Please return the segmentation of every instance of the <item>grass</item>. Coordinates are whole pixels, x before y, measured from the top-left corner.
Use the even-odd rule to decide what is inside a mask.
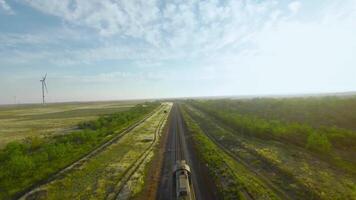
[[[121,138],[121,139],[106,149],[89,160],[78,168],[73,170],[62,178],[54,181],[40,188],[46,193],[45,199],[61,199],[65,198],[70,199],[110,199],[115,197],[114,195],[117,191],[117,185],[129,168],[149,145],[152,141],[147,140],[148,138],[152,138],[159,123],[162,118],[166,117],[167,113],[164,113],[163,110],[169,110],[171,105],[165,105],[146,121]],[[144,166],[150,160],[147,159],[146,163],[137,171],[127,184],[127,195],[132,196],[138,193],[142,190],[144,177]]]
[[[5,148],[0,151],[0,199],[5,199],[10,198],[34,184],[48,177],[52,174],[63,168],[87,153],[94,148],[118,134],[120,131],[143,118],[147,114],[157,107],[159,103],[147,103],[144,105],[137,105],[129,110],[101,117],[96,120],[86,122],[79,125],[82,129],[65,135],[59,135],[45,138],[37,137],[28,138],[22,141],[15,141],[7,144]]]
[[[0,149],[5,147],[7,143],[33,136],[44,136],[65,134],[76,128],[76,126],[79,122],[93,120],[99,117],[99,116],[113,113],[127,110],[139,102],[137,101],[119,101],[115,102],[99,102],[77,103],[61,103],[42,105],[28,105],[6,106],[0,106]]]
[[[207,102],[190,102],[189,111],[196,121],[201,127],[205,127],[204,131],[208,132],[212,135],[230,151],[241,159],[250,164],[250,169],[254,169],[258,171],[291,196],[298,199],[312,198],[311,196],[318,199],[356,199],[356,188],[355,165],[352,160],[355,153],[354,149],[346,146],[347,152],[341,148],[330,146],[331,151],[327,153],[312,150],[306,145],[296,145],[288,140],[278,139],[263,135],[271,134],[270,126],[260,127],[259,134],[246,134],[246,127],[242,126],[238,127],[232,122],[241,118],[229,118],[235,113],[247,118],[251,118],[254,114],[253,110],[258,110],[255,115],[262,119],[267,123],[276,123],[277,117],[269,122],[268,117],[263,118],[263,112],[267,112],[265,116],[273,115],[278,117],[278,113],[284,113],[279,116],[292,115],[287,119],[291,120],[297,114],[293,113],[292,109],[284,107],[291,104],[295,107],[301,107],[296,99],[286,100],[251,100],[251,102],[244,100],[242,104],[239,100],[218,100]],[[345,105],[351,106],[348,104],[334,106],[335,102],[342,104],[345,101],[350,103],[350,99],[346,100],[342,99],[338,101],[331,97],[332,103],[327,102],[330,98],[323,99],[317,98],[313,104],[313,99],[301,99],[301,105],[308,104],[315,105],[318,109],[303,110],[307,113],[310,112],[315,114],[308,114],[317,121],[322,119],[322,117],[317,117],[316,113],[320,114],[324,113],[323,109],[328,109],[329,107],[319,107],[316,105],[333,105],[335,113],[338,107],[346,109]],[[271,101],[281,102],[283,108],[278,107],[278,104],[274,105],[276,109],[276,113],[270,115],[271,110],[264,107],[270,107]],[[303,122],[313,130],[319,128],[312,122]],[[333,146],[334,142],[329,135],[322,135],[322,137],[327,138]],[[348,154],[342,156],[338,156],[339,152]],[[298,137],[298,132],[290,138]],[[340,117],[344,115],[343,113],[335,114]],[[253,108],[245,108],[246,104]],[[287,114],[283,112],[281,110],[288,110]],[[346,123],[350,119],[342,119]],[[303,113],[299,109],[296,113]],[[344,162],[350,167],[345,167]],[[324,126],[323,129],[329,129]],[[274,169],[269,172],[268,169]],[[300,137],[304,137],[301,133]],[[350,160],[343,160],[346,158]],[[283,124],[288,122],[284,121]]]
[[[247,199],[251,196],[256,199],[278,199],[278,197],[262,182],[252,173],[242,165],[237,162],[223,151],[208,138],[194,120],[189,116],[185,108],[183,110],[183,116],[188,128],[189,132],[192,136],[194,143],[195,150],[197,151],[199,158],[205,162],[209,168],[209,176],[212,177],[219,192],[219,196],[223,199]]]
[[[307,150],[334,165],[337,167],[352,173],[356,173],[356,160],[351,152],[356,152],[356,132],[352,125],[356,117],[356,113],[352,111],[356,104],[356,97],[343,98],[331,97],[323,98],[303,98],[281,99],[263,99],[241,100],[219,100],[197,101],[191,101],[190,104],[214,117],[217,120],[227,125],[241,134],[252,137],[273,141],[277,141],[300,147]],[[331,116],[330,119],[323,121],[326,116]]]
[[[229,110],[243,115],[257,116],[258,117],[269,120],[276,120],[286,122],[307,124],[313,127],[321,127],[325,126],[330,127],[335,127],[347,129],[356,130],[356,115],[354,111],[356,108],[356,96],[344,97],[336,97],[331,96],[327,97],[314,97],[282,98],[259,98],[239,100],[225,99],[216,101],[214,100],[203,101],[201,102],[215,109]]]
[[[127,191],[129,191],[129,199],[139,199],[143,196],[144,189],[152,180],[148,180],[149,174],[149,168],[152,167],[153,162],[152,164],[154,158],[158,152],[159,148],[160,137],[161,137],[164,130],[162,129],[161,129],[157,136],[157,142],[146,158],[143,163],[134,174],[129,181],[128,184],[130,187],[127,188]],[[169,103],[169,107],[165,108],[167,112],[161,125],[165,125],[167,123],[168,117],[169,114],[173,104]]]

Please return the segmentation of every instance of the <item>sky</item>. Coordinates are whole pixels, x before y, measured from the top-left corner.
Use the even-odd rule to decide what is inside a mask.
[[[41,103],[41,86],[40,79],[47,73],[48,94],[46,96],[47,102],[109,100],[203,96],[293,94],[340,92],[356,91],[356,0],[282,0],[208,0],[202,1],[158,0],[16,0],[0,0],[0,104],[25,103]]]

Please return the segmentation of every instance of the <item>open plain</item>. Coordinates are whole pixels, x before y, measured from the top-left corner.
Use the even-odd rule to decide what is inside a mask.
[[[76,125],[80,122],[92,120],[96,119],[101,115],[109,114],[126,110],[138,103],[143,101],[114,101],[112,102],[100,102],[66,103],[55,103],[44,105],[18,105],[0,106],[0,149],[4,147],[9,142],[26,138],[32,136],[46,136],[64,134],[76,129]]]
[[[182,199],[180,195],[188,195],[190,199],[206,200],[211,199],[318,199],[356,199],[355,168],[355,148],[352,144],[355,140],[355,126],[351,121],[355,117],[352,110],[356,104],[355,97],[323,97],[319,98],[253,99],[238,100],[234,99],[211,100],[207,99],[189,100],[177,100],[173,102],[148,102],[135,105],[131,103],[121,103],[66,105],[66,112],[63,105],[34,108],[27,108],[27,114],[20,115],[18,111],[4,109],[0,116],[12,115],[14,120],[43,120],[40,128],[46,128],[49,120],[58,120],[66,118],[79,120],[76,125],[67,124],[61,127],[76,127],[63,134],[45,134],[38,131],[36,136],[10,143],[1,151],[0,158],[2,168],[0,186],[0,194],[4,198],[27,200],[40,199],[154,199],[162,200],[169,199],[177,200]],[[185,179],[177,179],[174,171],[181,160],[189,166],[187,182],[188,191],[182,193],[178,184]],[[41,174],[35,169],[42,169]]]

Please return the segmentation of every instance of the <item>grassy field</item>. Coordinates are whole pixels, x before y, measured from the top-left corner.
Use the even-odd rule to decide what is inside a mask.
[[[67,134],[53,135],[50,137],[29,137],[23,140],[13,141],[7,144],[5,148],[0,151],[0,199],[6,199],[11,198],[35,184],[46,179],[55,173],[82,157],[95,148],[115,137],[122,132],[122,130],[141,120],[159,106],[161,103],[154,102],[136,105],[128,110],[108,115],[102,116],[94,120],[82,122],[78,124],[78,129]]]
[[[203,111],[212,116],[218,121],[222,122],[243,135],[274,141],[285,143],[300,147],[313,153],[335,165],[339,168],[341,168],[355,174],[356,170],[356,158],[353,156],[356,151],[356,134],[355,125],[356,111],[356,97],[341,98],[339,97],[326,97],[322,98],[301,98],[277,99],[228,100],[210,101],[192,101],[191,104]]]
[[[257,176],[240,163],[236,161],[223,151],[206,136],[198,124],[190,115],[186,107],[183,111],[183,116],[188,128],[190,134],[194,141],[194,145],[199,157],[209,168],[209,176],[212,177],[217,188],[221,199],[250,199],[251,197],[254,199],[280,199],[262,182],[261,182]]]
[[[153,140],[154,135],[157,128],[163,120],[166,120],[169,112],[165,113],[164,110],[169,111],[172,104],[166,104],[143,123],[131,131],[109,147],[89,160],[78,168],[74,169],[62,178],[54,181],[42,187],[35,195],[37,199],[64,199],[113,199],[116,195],[118,184],[138,158],[147,148]],[[144,183],[144,166],[153,155],[152,151],[147,157],[143,164],[129,180],[126,184],[125,190],[122,195],[121,199],[123,199],[134,196],[142,190]]]
[[[0,106],[0,149],[4,147],[8,143],[12,141],[22,139],[31,136],[43,136],[64,134],[76,128],[76,126],[79,122],[91,120],[98,118],[99,115],[109,114],[126,110],[138,103],[141,103],[138,101],[118,101],[116,102],[98,102],[76,103],[61,103],[42,105],[27,105],[5,106]]]
[[[325,98],[262,99],[242,100],[210,100],[188,101],[184,108],[204,134],[211,137],[210,141],[221,145],[225,152],[234,158],[236,162],[243,163],[247,169],[253,172],[275,192],[283,194],[295,199],[356,199],[356,176],[355,143],[356,133],[354,129],[354,125],[356,98],[325,97]]]

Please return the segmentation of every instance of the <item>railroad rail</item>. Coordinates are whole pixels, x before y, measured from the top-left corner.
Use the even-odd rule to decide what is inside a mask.
[[[184,135],[183,131],[179,125],[179,123],[182,123],[178,111],[179,108],[176,106],[174,107],[175,115],[174,126],[172,134],[175,136],[173,137],[175,145],[175,152],[174,150],[175,157],[173,165],[173,171],[172,175],[173,175],[173,188],[175,195],[176,200],[195,200],[195,195],[193,186],[191,178],[191,173],[190,168],[186,160],[185,151],[186,146],[184,144]]]

